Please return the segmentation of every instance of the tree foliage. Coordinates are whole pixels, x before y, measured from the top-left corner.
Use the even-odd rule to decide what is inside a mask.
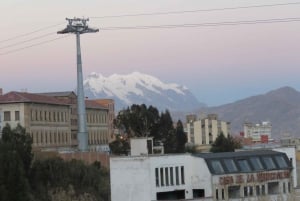
[[[114,122],[115,127],[118,128],[121,132],[125,133],[127,137],[127,143],[131,137],[145,137],[150,136],[154,138],[154,141],[159,141],[164,143],[164,148],[166,153],[175,153],[184,151],[184,145],[186,142],[186,138],[183,131],[183,127],[181,122],[178,122],[176,128],[174,128],[172,119],[169,110],[159,113],[158,109],[152,106],[147,107],[145,104],[138,105],[134,104],[131,106],[124,110],[120,111],[116,118]],[[120,148],[122,144],[118,138],[111,146],[113,153],[119,152],[113,148]]]
[[[110,192],[109,187],[109,175],[107,170],[101,167],[101,163],[95,163],[92,165],[86,165],[81,161],[74,160],[67,162],[59,158],[55,158],[46,160],[37,160],[33,161],[33,155],[31,146],[32,142],[31,137],[28,135],[23,127],[19,125],[13,129],[7,124],[2,131],[2,137],[0,140],[0,201],[50,201],[53,194],[61,189],[69,192],[70,187],[75,190],[75,194],[83,195],[87,193],[95,198],[94,200],[101,201],[109,200]]]
[[[31,200],[31,195],[28,177],[29,172],[33,155],[31,151],[31,138],[25,133],[25,129],[19,125],[15,129],[11,129],[11,127],[7,124],[2,131],[2,138],[0,141],[0,201],[4,200],[17,201],[22,200],[27,201]]]
[[[71,185],[77,194],[90,193],[88,194],[94,195],[97,199],[99,201],[109,200],[110,191],[109,182],[108,171],[102,168],[96,163],[92,165],[86,165],[81,161],[77,160],[65,161],[59,158],[54,158],[41,161],[34,161],[31,172],[31,185],[37,197],[44,198],[42,199],[46,201],[49,197],[48,192],[52,189],[63,189],[67,191]]]
[[[238,141],[230,135],[227,136],[229,137],[225,137],[223,133],[221,132],[216,139],[212,145],[210,151],[214,153],[219,152],[233,152],[235,149],[240,148],[241,148],[241,145],[239,141]]]
[[[120,155],[128,155],[128,153],[130,148],[129,143],[127,139],[124,139],[119,136],[118,135],[115,141],[114,141],[109,144],[110,150],[111,150],[113,154]]]

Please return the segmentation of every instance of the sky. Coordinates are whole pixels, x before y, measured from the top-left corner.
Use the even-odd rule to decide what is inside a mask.
[[[186,86],[199,100],[210,106],[216,106],[236,101],[247,97],[264,93],[285,86],[290,86],[300,91],[300,21],[260,24],[246,24],[231,26],[209,26],[145,29],[125,29],[107,30],[108,27],[129,27],[212,23],[294,18],[300,18],[300,3],[295,0],[200,0],[112,0],[108,1],[98,0],[1,0],[0,5],[1,9],[0,16],[2,20],[0,36],[0,86],[4,92],[15,91],[41,92],[62,91],[74,90],[76,86],[76,44],[74,35],[57,35],[56,32],[65,28],[67,24],[65,18],[82,17],[89,17],[89,27],[100,28],[99,33],[92,33],[81,35],[81,46],[84,78],[94,71],[108,77],[113,74],[128,74],[136,71],[154,76],[167,83],[175,83]],[[295,2],[299,4],[275,6],[261,6]],[[199,10],[197,12],[180,12],[176,14],[171,12]],[[54,39],[60,39],[38,45],[37,44]],[[259,5],[258,7],[240,8]],[[139,15],[150,13],[152,15]],[[170,13],[163,15],[158,13]]]

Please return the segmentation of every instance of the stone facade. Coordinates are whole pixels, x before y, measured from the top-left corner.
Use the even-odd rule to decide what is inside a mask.
[[[74,92],[60,92],[54,93],[38,94],[15,92],[11,92],[0,96],[0,126],[2,131],[3,126],[7,123],[14,127],[18,124],[21,124],[31,136],[33,140],[33,149],[52,150],[67,150],[76,148],[78,143],[77,140],[77,117],[76,96]],[[86,106],[88,139],[90,150],[97,151],[108,151],[109,134],[108,117],[108,108],[95,102],[92,100],[86,100]]]

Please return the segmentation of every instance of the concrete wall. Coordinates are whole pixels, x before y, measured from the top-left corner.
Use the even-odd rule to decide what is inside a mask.
[[[157,192],[166,192],[178,190],[184,190],[186,199],[193,199],[193,189],[205,189],[205,197],[212,197],[210,173],[203,159],[202,158],[194,157],[188,154],[183,154],[181,155],[171,155],[128,157],[114,157],[110,159],[111,189],[111,193],[112,201],[148,201],[157,200]],[[168,186],[164,179],[164,185],[156,185],[156,168],[160,171],[161,168],[164,173],[166,169],[173,168],[174,179],[175,181],[175,167],[184,167],[184,183],[181,179],[181,173],[179,170],[179,184],[168,182]],[[168,171],[169,176],[168,177],[170,182],[171,175],[170,171]],[[159,181],[161,176],[159,172]],[[163,175],[163,179],[167,178]]]
[[[286,153],[287,157],[290,159],[292,159],[293,171],[292,169],[293,180],[293,184],[294,188],[298,185],[298,181],[297,177],[298,179],[297,170],[297,166],[296,151],[294,147],[282,147],[280,148],[276,148],[272,150],[276,151]]]

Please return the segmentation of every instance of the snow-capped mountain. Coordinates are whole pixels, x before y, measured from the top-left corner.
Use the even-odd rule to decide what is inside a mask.
[[[96,98],[111,98],[115,100],[115,107],[117,111],[133,104],[142,104],[151,105],[161,110],[167,109],[171,111],[185,111],[194,109],[205,106],[204,104],[199,102],[196,98],[186,87],[173,83],[167,84],[152,76],[137,72],[126,75],[122,75],[114,74],[108,77],[105,77],[97,73],[91,73],[84,82],[85,95],[91,99]]]

